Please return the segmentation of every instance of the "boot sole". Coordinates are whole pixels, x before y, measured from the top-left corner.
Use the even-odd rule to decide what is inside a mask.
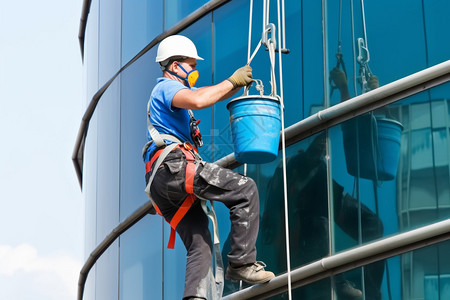
[[[231,277],[226,275],[225,278],[225,279],[230,281],[235,282],[243,281],[249,284],[258,284],[265,283],[271,280],[275,276],[270,276],[264,279],[253,281],[242,278],[237,279],[235,278],[231,278]]]

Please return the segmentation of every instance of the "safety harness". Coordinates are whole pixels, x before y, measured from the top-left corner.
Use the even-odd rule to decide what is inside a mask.
[[[178,224],[186,214],[194,202],[196,197],[193,193],[193,188],[196,166],[196,160],[192,151],[195,151],[193,147],[188,143],[178,143],[170,144],[175,146],[169,147],[170,151],[165,151],[168,146],[157,150],[150,160],[145,164],[146,173],[152,171],[151,179],[153,180],[153,175],[169,152],[173,150],[178,149],[182,151],[186,158],[187,162],[185,176],[185,189],[189,196],[187,196],[170,221],[166,219],[171,227],[171,231],[168,245],[167,248],[173,249],[175,244],[176,232],[175,230]],[[159,215],[163,216],[160,209],[152,199],[150,195],[150,187],[151,183],[150,179],[146,189],[147,194],[151,200],[156,211]],[[160,158],[158,164],[153,165],[158,158]],[[144,148],[146,152],[149,144]]]
[[[176,228],[178,224],[190,209],[196,198],[193,192],[193,186],[197,162],[202,159],[198,154],[197,149],[192,146],[189,142],[181,142],[176,136],[165,134],[160,134],[151,123],[149,117],[147,117],[147,125],[151,138],[151,139],[144,147],[142,153],[143,157],[144,157],[149,146],[153,143],[159,148],[153,155],[151,159],[145,164],[146,173],[151,172],[151,174],[147,185],[145,191],[147,195],[152,202],[153,206],[158,214],[163,216],[162,212],[153,200],[151,196],[150,189],[151,184],[156,173],[161,164],[170,152],[176,149],[180,149],[185,156],[187,162],[185,176],[185,189],[188,195],[176,212],[170,221],[166,219],[171,227],[171,231],[168,246],[168,248],[173,249],[175,244],[176,232]],[[147,107],[148,114],[150,117],[150,100]],[[164,140],[168,140],[172,142],[168,146]],[[189,112],[192,120],[193,117],[193,113]]]

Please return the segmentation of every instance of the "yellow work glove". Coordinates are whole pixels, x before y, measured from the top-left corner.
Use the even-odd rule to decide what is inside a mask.
[[[227,80],[231,82],[233,84],[234,88],[242,87],[246,86],[252,82],[252,68],[248,65],[246,65],[236,70]]]

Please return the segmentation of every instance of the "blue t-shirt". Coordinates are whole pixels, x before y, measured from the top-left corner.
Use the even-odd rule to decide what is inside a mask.
[[[149,109],[150,115],[149,114],[150,121],[158,132],[161,134],[168,134],[176,136],[180,141],[188,141],[194,145],[190,132],[190,117],[187,109],[172,107],[172,101],[175,94],[182,89],[189,88],[178,81],[162,77],[163,78],[158,78],[157,83],[153,90],[149,101],[150,103]],[[153,142],[148,149],[144,160],[148,161],[151,153],[156,149],[156,145]],[[152,139],[149,132],[147,132],[148,141]],[[167,145],[172,142],[166,140]]]

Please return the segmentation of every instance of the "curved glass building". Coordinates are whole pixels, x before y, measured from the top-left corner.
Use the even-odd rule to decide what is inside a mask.
[[[193,40],[203,61],[197,62],[200,76],[197,86],[212,85],[229,77],[236,68],[245,65],[261,39],[276,40],[275,66],[277,93],[284,101],[285,161],[281,145],[277,159],[269,163],[243,165],[235,160],[226,100],[196,113],[205,143],[200,150],[201,157],[247,174],[257,182],[260,198],[260,230],[257,244],[258,256],[278,276],[267,284],[251,287],[225,281],[223,299],[369,299],[450,299],[450,96],[450,41],[448,37],[450,2],[446,0],[326,0],[318,1],[290,0],[278,1],[84,0],[79,36],[84,68],[83,101],[86,109],[75,145],[73,159],[85,200],[85,264],[80,274],[79,299],[94,300],[182,299],[186,249],[178,238],[174,250],[166,248],[171,228],[160,216],[148,214],[148,200],[145,194],[144,167],[141,150],[146,142],[146,105],[161,70],[155,60],[158,43],[168,35],[181,34]],[[253,76],[265,84],[265,94],[269,94],[271,84],[269,52],[263,44],[252,59]],[[230,224],[228,210],[219,202],[215,205],[223,256],[226,260]],[[287,181],[284,185],[283,164]],[[251,87],[250,93],[260,93]]]

